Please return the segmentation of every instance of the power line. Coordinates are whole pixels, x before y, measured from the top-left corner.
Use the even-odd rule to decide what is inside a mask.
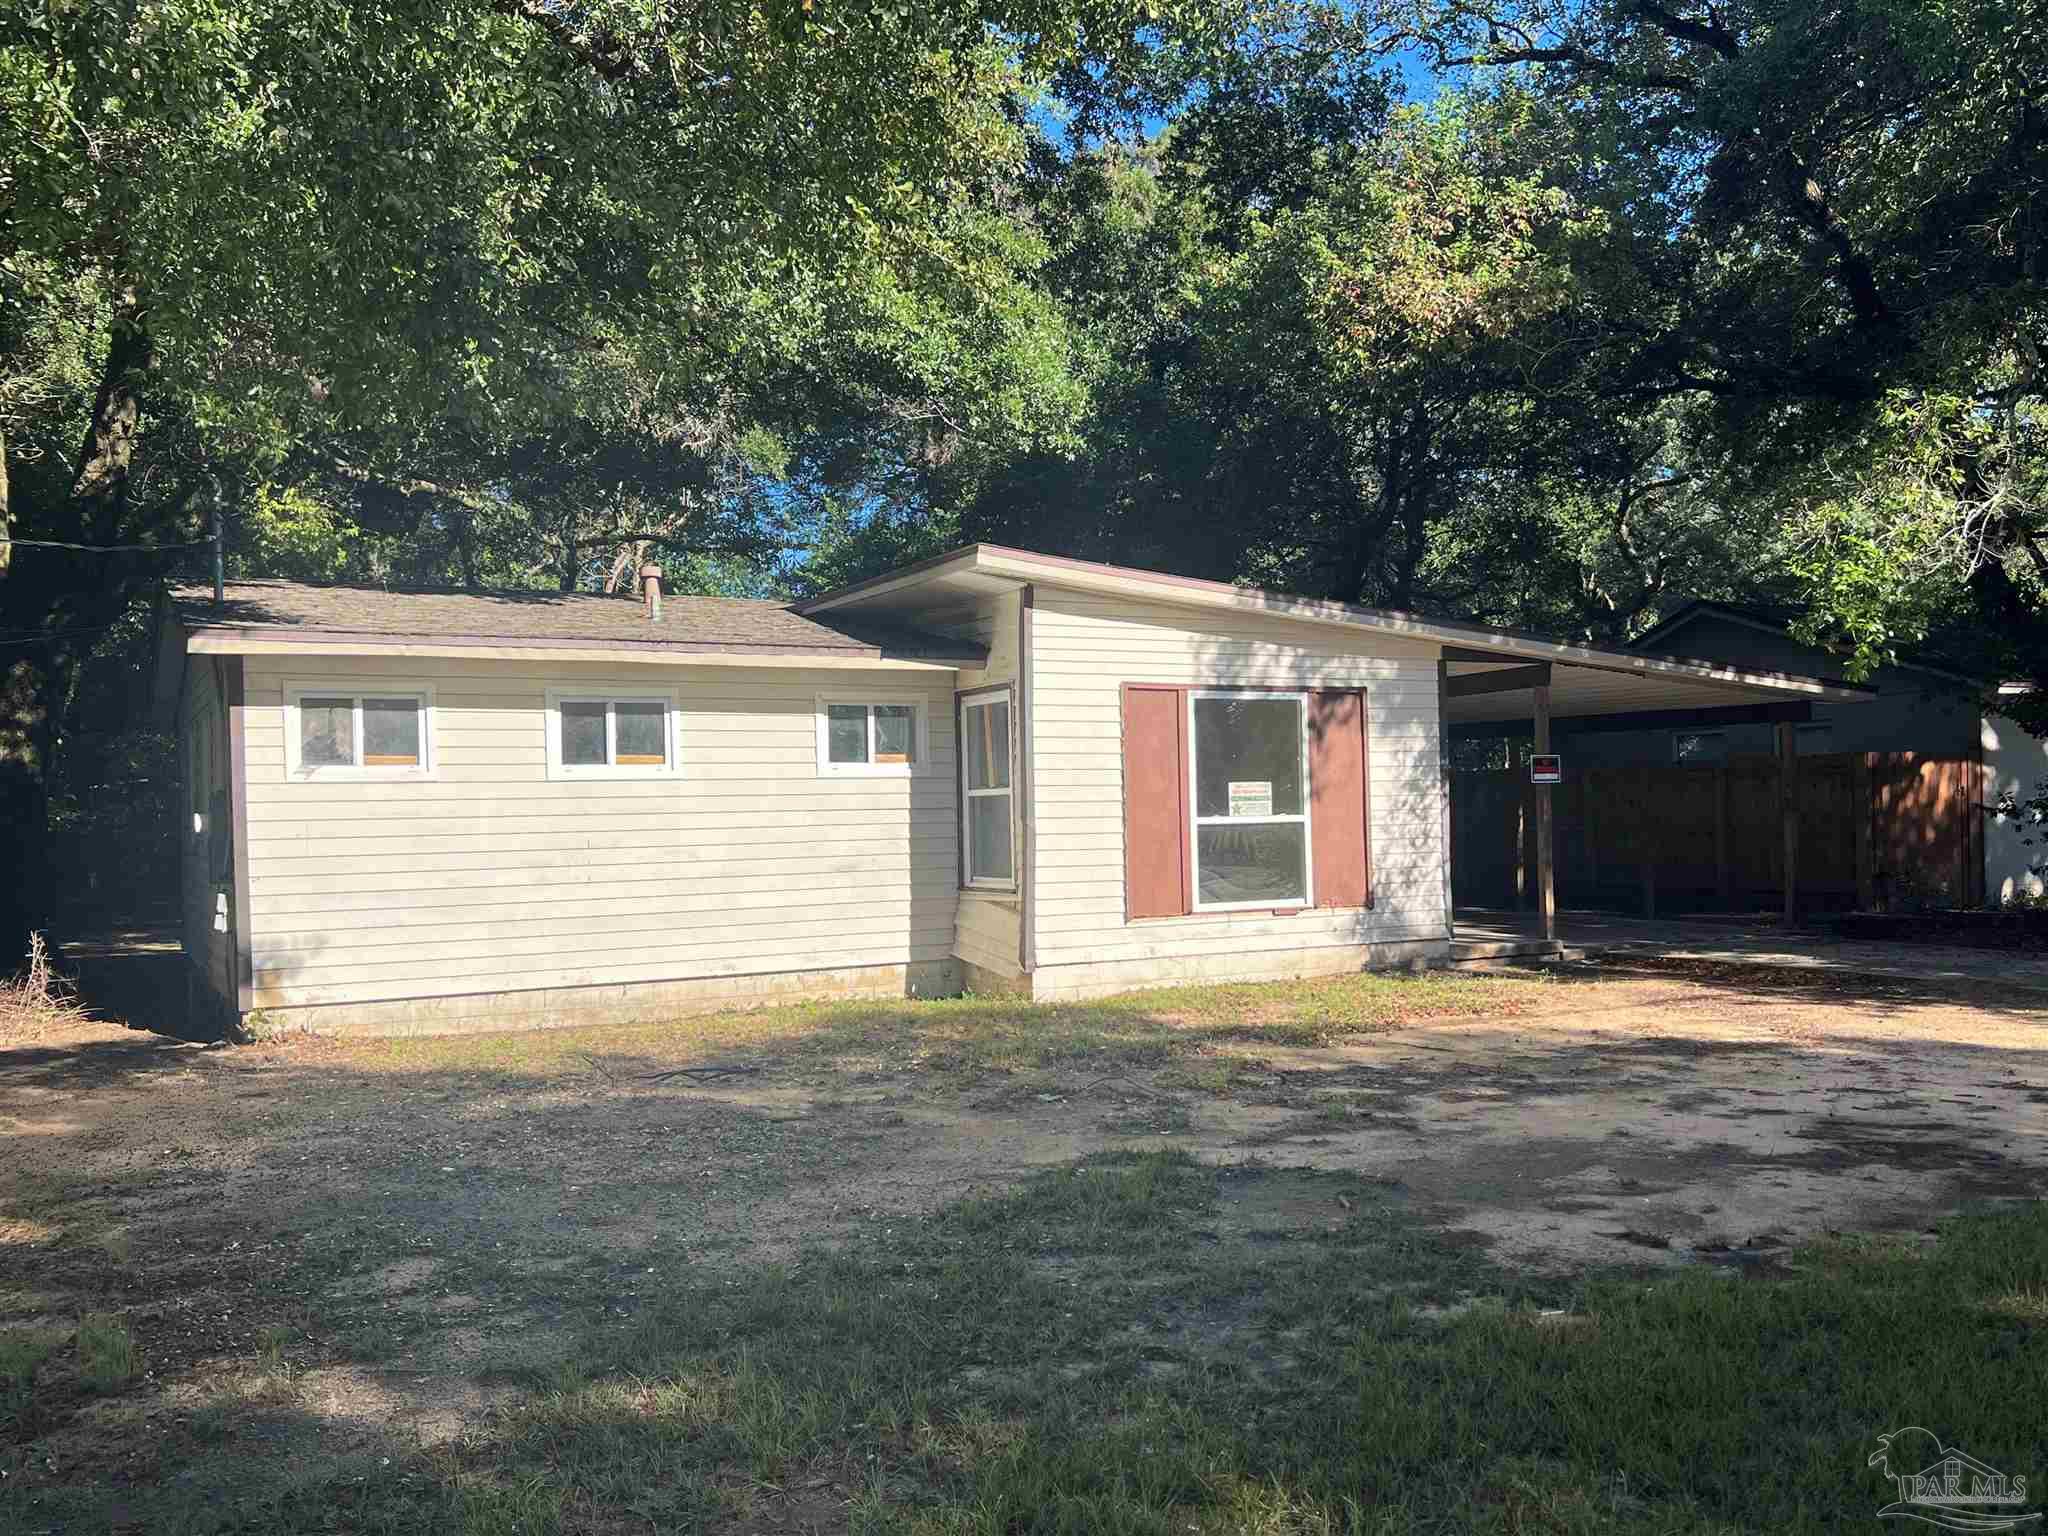
[[[97,632],[115,626],[111,625],[91,626],[61,626],[45,628],[28,628],[0,631],[0,643],[17,640],[31,640],[55,635]]]
[[[0,638],[0,648],[41,645],[56,636],[104,633],[118,626],[109,625],[45,631],[40,636],[24,636]]]
[[[0,545],[62,549],[86,552],[111,552],[173,550],[203,547],[211,543],[211,539],[206,539],[176,543],[138,543],[98,545],[60,541],[0,537]]]

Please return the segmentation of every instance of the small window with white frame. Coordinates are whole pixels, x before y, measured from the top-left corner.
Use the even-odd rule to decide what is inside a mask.
[[[433,691],[430,685],[380,682],[371,687],[327,682],[289,684],[285,690],[285,739],[287,775],[295,779],[336,778],[427,778],[433,776]]]
[[[846,695],[817,698],[817,759],[820,776],[907,776],[923,772],[929,756],[924,702],[918,699]]]
[[[547,761],[549,778],[637,778],[670,776],[680,769],[676,697],[666,692],[600,687],[550,690],[547,699]]]
[[[1016,884],[1013,792],[1012,707],[1010,690],[1006,687],[966,694],[961,697],[962,863],[965,884],[970,888],[1014,890]]]
[[[1194,911],[1306,907],[1312,891],[1307,713],[1305,696],[1299,692],[1195,691],[1189,694],[1194,868]]]
[[[1672,759],[1674,763],[1693,765],[1722,763],[1728,756],[1727,732],[1717,730],[1698,731],[1677,731],[1672,734]]]

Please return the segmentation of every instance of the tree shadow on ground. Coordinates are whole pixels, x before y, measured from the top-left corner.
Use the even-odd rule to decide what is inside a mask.
[[[1104,1530],[1346,1520],[1346,1501],[1465,1528],[1635,1529],[1712,1519],[1821,1530],[1852,1491],[1828,1461],[1907,1398],[1957,1416],[1949,1437],[1998,1465],[2006,1430],[1919,1346],[1860,1386],[1826,1350],[1871,1347],[1878,1327],[1859,1312],[1853,1336],[1807,1312],[1729,1312],[1730,1347],[1701,1358],[1699,1330],[1506,1321],[1493,1297],[1586,1311],[1580,1282],[1527,1271],[1439,1225],[1421,1197],[1358,1173],[1288,1169],[1280,1146],[1246,1169],[1143,1156],[1087,1118],[1134,1094],[1127,1076],[1245,1041],[1270,988],[1059,1009],[967,1003],[840,1005],[725,1038],[680,1019],[583,1049],[570,1037],[204,1052],[137,1038],[4,1058],[6,1090],[59,1095],[62,1125],[0,1209],[11,1326],[102,1310],[128,1316],[157,1380],[139,1397],[67,1397],[1,1452],[13,1482],[58,1529],[117,1513],[153,1530],[597,1529],[711,1520],[847,1523],[854,1509],[978,1512],[987,1529]],[[1800,1040],[1541,1039],[1542,1018],[1458,1016],[1506,1039],[1492,1073],[1503,1093],[1556,1100],[1566,1118],[1615,1082],[1673,1093],[1702,1062],[1741,1062],[1759,1087],[1781,1082],[1810,1049]],[[1989,1168],[1977,1144],[1819,1121],[1774,1164],[1738,1147],[1762,1177],[1827,1157],[1830,1171],[1903,1169],[1965,1192],[1987,1178],[2009,1192],[2041,1171],[2023,1155]],[[1998,1372],[2039,1345],[1973,1288],[1898,1292],[1931,1308],[1931,1337]],[[1413,1100],[1475,1080],[1474,1063],[1417,1048],[1399,1070],[1359,1067],[1359,1086]],[[1080,1124],[1083,1164],[1033,1174],[1008,1135],[1027,1118]],[[1066,1073],[1055,1102],[976,1124],[966,1094],[1036,1072]],[[235,1395],[266,1325],[289,1335],[295,1390]],[[1369,1023],[1363,988],[1265,1036],[1295,1046]],[[2040,1073],[2040,1051],[1946,1043],[1962,1074]],[[420,1445],[421,1424],[455,1399],[475,1402],[470,1441]],[[1530,1145],[1523,1167],[1611,1162],[1611,1148]],[[1958,1001],[1882,980],[1877,1007]],[[762,1066],[759,1075],[692,1081],[676,1062]],[[1776,1431],[1796,1436],[1790,1470],[1765,1465]],[[1753,997],[1745,968],[1698,984]],[[2014,1265],[2015,1308],[2048,1283]],[[104,1148],[125,1135],[146,1149],[114,1166]],[[1704,1369],[1712,1398],[1697,1414],[1686,1394]],[[1707,1290],[1685,1304],[1712,1319],[1724,1293]],[[1742,1418],[1733,1380],[1767,1406]],[[1215,1094],[1136,1085],[1201,1105]],[[1847,1000],[1832,976],[1813,1000]]]
[[[107,1464],[96,1484],[32,1481],[26,1507],[67,1522],[111,1515],[152,1531],[768,1529],[931,1528],[1010,1532],[1360,1528],[1465,1530],[1838,1529],[1891,1496],[1863,1464],[1878,1434],[1918,1420],[1995,1466],[2020,1465],[2031,1448],[2039,1291],[2048,1284],[2048,1225],[2039,1212],[1973,1217],[1939,1247],[1826,1245],[1768,1282],[1697,1273],[1655,1280],[1625,1269],[1568,1279],[1522,1273],[1384,1203],[1367,1181],[1264,1167],[1214,1169],[1174,1155],[1113,1153],[1038,1174],[1000,1196],[969,1197],[744,1274],[664,1268],[628,1305],[588,1304],[564,1318],[555,1360],[505,1373],[513,1392],[465,1436],[424,1447],[405,1429],[446,1379],[397,1364],[372,1374],[391,1389],[346,1406],[285,1390],[223,1413],[202,1399],[167,1427],[156,1452]],[[1270,1220],[1297,1201],[1322,1212],[1307,1231]]]

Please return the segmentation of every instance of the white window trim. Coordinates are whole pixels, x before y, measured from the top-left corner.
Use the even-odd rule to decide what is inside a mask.
[[[878,693],[822,693],[816,696],[816,758],[819,777],[921,777],[931,771],[927,699],[915,695]],[[908,707],[913,710],[914,762],[903,764],[874,762],[875,705]],[[830,759],[830,727],[829,706],[867,706],[868,761],[859,763],[835,763]]]
[[[1314,899],[1313,836],[1310,817],[1313,795],[1309,774],[1309,712],[1307,692],[1299,690],[1189,689],[1187,708],[1189,849],[1192,866],[1191,892],[1193,912],[1286,911],[1310,909]],[[1299,770],[1304,809],[1300,814],[1259,817],[1201,816],[1196,805],[1199,744],[1194,713],[1198,700],[1218,698],[1290,700],[1297,705],[1301,724]],[[1211,904],[1201,900],[1200,827],[1211,826],[1297,825],[1303,828],[1304,895],[1297,900],[1267,899]]]
[[[962,737],[958,746],[960,803],[961,872],[963,889],[1014,893],[1018,888],[1019,831],[1017,820],[1018,741],[1015,690],[1006,684],[960,694],[958,713]],[[971,789],[968,784],[970,756],[965,739],[968,715],[973,708],[1001,702],[1008,711],[1009,783],[1001,789]],[[1003,796],[1009,801],[1011,875],[1007,879],[975,876],[974,871],[970,808],[973,799]]]
[[[283,714],[286,780],[296,782],[331,781],[430,781],[439,777],[434,684],[397,678],[332,678],[285,682]],[[419,699],[421,763],[414,765],[307,765],[302,762],[300,702],[306,696],[334,698],[348,697],[354,700],[354,744],[359,757],[362,749],[362,701],[365,697],[386,698],[413,697]]]
[[[629,684],[613,685],[598,682],[574,687],[549,688],[546,692],[546,739],[547,777],[551,780],[601,779],[605,780],[658,779],[680,776],[682,768],[679,710],[676,692]],[[566,703],[598,703],[613,704],[620,703],[660,703],[663,707],[665,764],[569,764],[562,761],[561,706]],[[615,711],[607,709],[607,756],[615,755]]]

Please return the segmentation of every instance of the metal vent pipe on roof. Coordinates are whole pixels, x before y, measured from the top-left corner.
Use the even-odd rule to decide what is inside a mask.
[[[661,569],[657,564],[649,563],[642,566],[639,573],[641,581],[647,616],[651,623],[661,622]]]

